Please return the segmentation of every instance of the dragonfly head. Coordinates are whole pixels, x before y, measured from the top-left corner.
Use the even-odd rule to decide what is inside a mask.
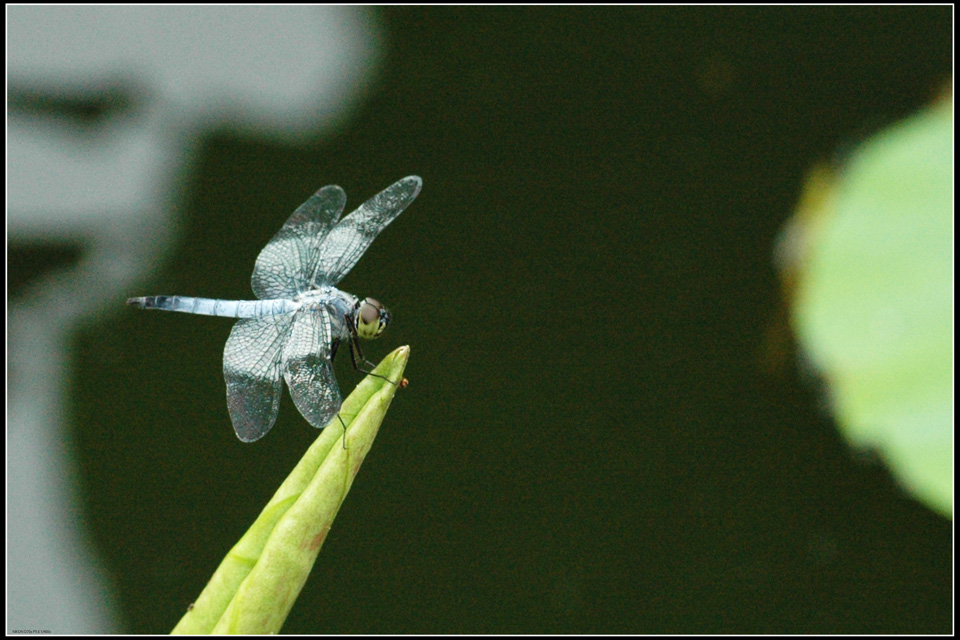
[[[388,310],[378,301],[369,297],[362,301],[358,300],[354,315],[354,321],[357,335],[362,338],[367,339],[374,339],[380,336],[386,328],[390,320],[390,315]]]

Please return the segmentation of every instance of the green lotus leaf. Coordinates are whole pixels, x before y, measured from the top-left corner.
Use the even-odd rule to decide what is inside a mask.
[[[850,444],[877,452],[905,489],[928,506],[952,518],[953,426],[952,354],[953,296],[953,135],[952,100],[944,100],[873,137],[858,148],[827,194],[819,199],[821,209],[815,224],[806,225],[808,249],[800,267],[792,321],[801,347],[828,382],[833,411]]]

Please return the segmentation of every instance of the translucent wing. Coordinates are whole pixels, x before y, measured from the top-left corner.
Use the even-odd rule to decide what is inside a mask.
[[[283,372],[293,400],[299,411],[310,424],[318,428],[324,428],[341,408],[341,398],[332,365],[331,351],[334,339],[330,310],[320,305],[301,310],[294,315],[294,323],[282,351]]]
[[[320,189],[297,209],[260,253],[256,261],[252,277],[252,287],[255,295],[260,299],[290,298],[303,291],[313,289],[321,255],[320,248],[323,241],[340,216],[346,203],[346,194],[339,186],[329,185]]]
[[[226,382],[227,402],[231,419],[238,437],[245,442],[253,442],[264,436],[272,427],[276,420],[282,391],[281,374],[282,349],[293,325],[294,315],[274,315],[258,318],[241,319],[236,322],[226,343],[224,351],[224,377]]]
[[[315,282],[334,285],[347,274],[365,252],[377,235],[415,199],[421,189],[422,181],[418,176],[409,176],[395,183],[364,203],[355,211],[340,221],[326,236],[320,248],[319,270],[314,280]]]

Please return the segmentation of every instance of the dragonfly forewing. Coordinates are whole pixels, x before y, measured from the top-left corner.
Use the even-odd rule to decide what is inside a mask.
[[[328,234],[320,249],[319,270],[314,278],[314,282],[334,285],[347,274],[362,256],[379,233],[407,207],[417,197],[422,185],[421,179],[416,176],[410,176],[395,183],[367,201],[356,210],[339,222]]]
[[[295,313],[293,325],[283,350],[283,374],[295,405],[306,420],[316,428],[324,428],[340,409],[341,399],[332,364],[331,347],[340,340],[328,308],[322,304]]]

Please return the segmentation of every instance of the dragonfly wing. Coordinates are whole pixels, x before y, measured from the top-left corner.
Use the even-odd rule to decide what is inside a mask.
[[[313,288],[321,255],[320,248],[324,239],[337,222],[346,202],[346,194],[339,186],[329,185],[320,189],[297,209],[289,218],[281,229],[261,251],[256,261],[252,277],[252,287],[255,295],[260,299],[290,298],[299,293]]]
[[[377,235],[415,199],[421,189],[422,181],[418,176],[409,176],[395,183],[367,201],[356,210],[339,222],[327,235],[320,248],[319,272],[315,281],[334,285],[347,274],[365,252]]]
[[[283,375],[289,388],[292,399],[303,417],[313,426],[321,429],[327,425],[340,409],[341,397],[333,370],[331,352],[335,341],[330,313],[326,307],[318,306],[297,313],[289,337],[283,348]]]
[[[264,436],[273,426],[277,417],[282,390],[281,373],[282,348],[289,335],[293,320],[292,315],[275,315],[258,318],[241,319],[236,322],[226,343],[224,351],[224,375],[226,386],[228,410],[237,435],[243,442],[253,442]]]

